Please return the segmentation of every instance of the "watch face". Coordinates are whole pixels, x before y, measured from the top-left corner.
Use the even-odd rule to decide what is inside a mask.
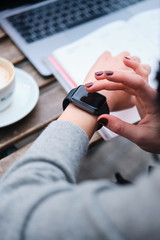
[[[102,95],[96,92],[92,93],[88,93],[85,89],[84,85],[82,85],[78,87],[76,91],[72,97],[72,100],[75,104],[80,105],[86,110],[87,110],[92,113],[96,113],[97,110],[106,102],[106,98]]]

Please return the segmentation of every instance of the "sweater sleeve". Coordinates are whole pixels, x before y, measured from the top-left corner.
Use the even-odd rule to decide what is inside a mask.
[[[54,121],[45,129],[37,140],[33,144],[24,156],[5,173],[1,181],[7,181],[8,177],[10,179],[16,175],[16,177],[20,175],[22,179],[22,175],[27,178],[28,174],[31,180],[32,175],[33,176],[33,180],[42,181],[62,180],[66,180],[73,183],[76,181],[76,177],[81,161],[87,152],[88,146],[89,141],[87,136],[84,131],[77,126],[67,121]]]
[[[83,130],[73,124],[63,121],[56,121],[51,123],[22,158],[10,168],[2,178],[0,182],[0,194],[1,198],[0,205],[0,239],[7,240],[57,240],[61,239],[70,240],[98,240],[104,239],[115,240],[142,240],[159,239],[160,232],[159,227],[160,218],[159,207],[159,186],[160,178],[159,170],[152,174],[150,179],[143,177],[131,186],[119,187],[106,180],[90,181],[75,185],[76,175],[83,157],[86,153],[88,146],[88,139]]]

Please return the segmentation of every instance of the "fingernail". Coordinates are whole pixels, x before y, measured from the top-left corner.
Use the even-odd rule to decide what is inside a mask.
[[[130,58],[125,56],[124,58],[128,60],[130,60]]]
[[[104,118],[102,118],[97,122],[100,124],[106,126],[108,124],[108,120]]]
[[[97,76],[101,76],[103,73],[103,71],[98,71],[100,72],[95,72],[96,77]]]
[[[111,71],[105,71],[105,74],[109,76],[109,75],[113,75],[113,72]]]
[[[86,84],[85,83],[85,87],[90,88],[92,85],[93,87],[93,82],[91,82]]]

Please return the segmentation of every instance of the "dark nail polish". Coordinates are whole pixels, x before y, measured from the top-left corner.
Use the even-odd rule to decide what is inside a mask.
[[[97,76],[101,76],[103,73],[103,71],[98,71],[100,72],[95,72],[96,77]]]
[[[91,82],[86,84],[85,83],[85,87],[90,88],[92,85],[93,87],[93,82]]]
[[[112,75],[113,75],[113,72],[111,71],[105,71],[105,73],[107,76]]]
[[[125,56],[124,58],[128,60],[130,60],[130,58]]]
[[[102,125],[107,126],[108,122],[108,120],[104,118],[102,118],[97,122]]]

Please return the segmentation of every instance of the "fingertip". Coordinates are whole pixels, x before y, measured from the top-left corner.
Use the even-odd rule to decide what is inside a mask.
[[[121,136],[125,135],[125,129],[124,127],[126,123],[121,120],[118,118],[112,115],[110,115],[104,114],[106,115],[101,115],[98,119],[98,123],[99,123],[106,127],[115,133],[121,135]]]
[[[113,71],[105,71],[106,76],[110,76],[113,75]]]
[[[108,122],[109,115],[107,114],[103,114],[99,116],[97,120],[99,124],[104,125],[102,126],[107,126]]]
[[[137,56],[124,56],[124,60],[129,61],[141,63],[141,59]]]
[[[99,72],[95,72],[95,76],[97,76],[98,77],[103,75],[103,71],[97,71]]]
[[[102,53],[98,59],[104,60],[103,59],[105,60],[111,57],[111,52],[107,51],[106,51]]]
[[[85,88],[87,88],[87,89],[92,87],[93,86],[93,82],[90,82],[85,84]]]
[[[101,126],[102,125],[106,127],[108,123],[108,119],[107,119],[103,117],[102,117],[100,118],[99,118],[98,122]]]
[[[128,67],[132,68],[134,70],[138,67],[140,63],[137,61],[128,56],[125,56],[123,59],[124,64]]]
[[[113,75],[114,72],[109,70],[107,70],[103,71],[95,72],[95,78],[98,80],[106,79],[106,77]]]
[[[108,57],[112,56],[111,55],[111,52],[109,51],[105,51],[104,54],[105,55]]]
[[[104,71],[97,71],[99,72],[95,72],[95,76],[96,80],[101,80],[105,79],[105,75]]]
[[[100,76],[96,76],[95,74],[95,79],[99,81],[100,80],[102,80],[106,79],[105,75]]]
[[[125,55],[124,60],[131,60],[131,58],[127,56],[126,57]]]
[[[132,56],[132,59],[140,63],[141,63],[141,59],[137,56]]]
[[[143,67],[147,74],[150,74],[151,72],[151,66],[147,64],[142,64]]]
[[[127,56],[130,56],[130,53],[128,51],[124,51],[119,54],[117,55],[121,57]]]

